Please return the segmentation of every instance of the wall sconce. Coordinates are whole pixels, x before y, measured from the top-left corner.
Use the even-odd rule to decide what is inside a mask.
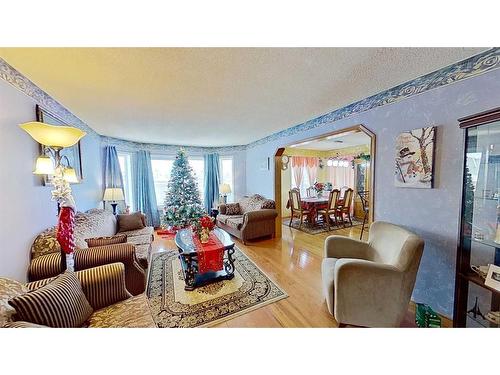
[[[74,270],[74,261],[73,256],[74,246],[74,215],[76,211],[75,203],[71,193],[70,183],[78,182],[75,171],[70,165],[69,160],[66,156],[62,156],[60,153],[63,148],[70,147],[76,144],[87,133],[77,128],[66,126],[56,126],[47,124],[40,122],[30,122],[19,125],[25,131],[36,141],[45,146],[46,154],[37,157],[34,174],[42,174],[53,175],[53,180],[54,190],[52,190],[52,198],[57,201],[59,218],[58,224],[57,239],[61,247],[61,271],[68,270]]]

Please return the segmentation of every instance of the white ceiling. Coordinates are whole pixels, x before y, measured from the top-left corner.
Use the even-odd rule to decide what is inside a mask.
[[[56,99],[100,134],[139,142],[201,146],[221,146],[246,144],[422,75],[481,52],[484,48],[185,48],[0,48],[0,56]]]
[[[295,146],[299,149],[307,149],[325,151],[370,144],[370,137],[362,132],[356,132],[354,133],[348,133],[344,135],[341,134],[330,137],[321,138],[305,143],[300,143]]]

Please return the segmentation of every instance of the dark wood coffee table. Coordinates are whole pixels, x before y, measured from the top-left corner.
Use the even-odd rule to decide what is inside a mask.
[[[197,287],[221,280],[228,280],[234,278],[234,261],[232,257],[235,251],[234,248],[235,243],[231,239],[228,233],[218,227],[212,231],[224,246],[224,253],[223,270],[217,271],[211,271],[200,274],[198,271],[198,256],[196,248],[193,242],[193,235],[191,229],[182,229],[178,231],[175,237],[175,242],[179,252],[179,257],[183,272],[185,283],[185,290],[193,290]]]

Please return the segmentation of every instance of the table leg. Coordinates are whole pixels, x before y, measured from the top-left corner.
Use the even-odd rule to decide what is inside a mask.
[[[226,278],[231,280],[234,276],[235,267],[234,264],[234,260],[232,257],[235,251],[234,248],[232,248],[227,250],[227,258],[224,262],[224,268],[227,274]]]
[[[197,272],[195,266],[193,265],[192,258],[189,256],[185,256],[184,259],[186,265],[186,269],[184,273],[185,279],[185,290],[190,291],[194,290],[195,288],[195,276]]]

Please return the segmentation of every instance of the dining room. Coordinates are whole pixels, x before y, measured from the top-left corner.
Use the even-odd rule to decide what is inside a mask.
[[[289,145],[283,149],[281,157],[281,210],[282,224],[313,235],[350,227],[358,226],[362,232],[369,226],[371,217],[372,198],[370,194],[373,182],[373,170],[372,156],[374,149],[374,136],[360,126],[320,137],[306,140]]]

